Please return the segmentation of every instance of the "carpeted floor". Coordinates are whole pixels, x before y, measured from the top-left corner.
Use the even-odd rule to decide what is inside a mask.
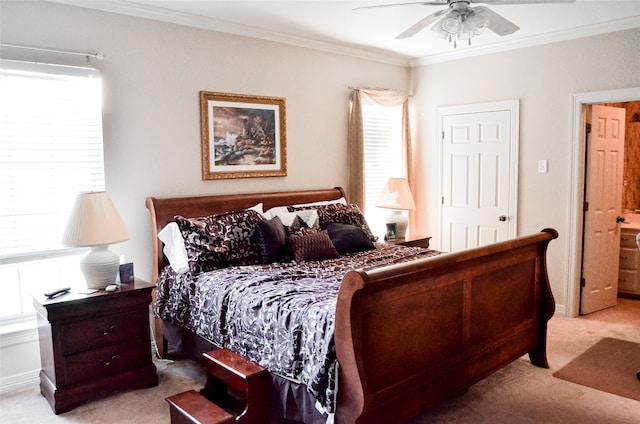
[[[508,424],[563,424],[570,423],[593,424],[611,423],[622,424],[637,424],[640,420],[640,402],[556,378],[553,374],[606,336],[640,343],[640,301],[619,299],[619,306],[579,318],[554,317],[549,323],[548,340],[548,357],[551,369],[543,369],[532,366],[525,356],[470,388],[467,393],[414,420],[412,424],[478,423]],[[169,410],[164,398],[191,388],[200,388],[204,383],[204,372],[199,366],[187,361],[157,361],[159,386],[152,388],[121,393],[91,402],[61,415],[54,415],[46,401],[35,387],[3,396],[0,400],[0,423],[5,424],[69,424],[73,423],[112,424],[169,424]]]

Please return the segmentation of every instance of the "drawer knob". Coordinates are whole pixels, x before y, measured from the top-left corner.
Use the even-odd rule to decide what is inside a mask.
[[[114,363],[115,360],[117,359],[118,355],[113,355],[109,360],[105,362],[104,359],[100,358],[98,360],[99,363],[106,367],[107,366],[109,366]]]
[[[112,325],[106,330],[103,330],[99,328],[96,328],[96,332],[99,334],[102,334],[102,336],[107,336],[112,333],[116,326]]]

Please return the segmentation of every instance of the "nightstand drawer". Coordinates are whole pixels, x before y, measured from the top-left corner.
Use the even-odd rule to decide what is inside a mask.
[[[60,328],[62,338],[65,342],[62,348],[65,355],[92,349],[129,340],[138,339],[142,338],[147,330],[141,323],[144,323],[144,311],[138,310],[126,313],[100,316],[82,321],[62,325]]]
[[[151,345],[142,344],[137,340],[127,342],[77,354],[66,356],[64,360],[65,364],[65,376],[63,385],[72,384],[114,375],[130,369],[134,369],[142,366],[149,362],[149,358],[151,349]]]

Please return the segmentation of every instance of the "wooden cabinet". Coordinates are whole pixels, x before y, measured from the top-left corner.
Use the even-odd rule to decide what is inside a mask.
[[[636,242],[636,235],[640,232],[640,228],[626,227],[622,227],[621,233],[620,244],[618,290],[619,296],[626,297],[640,298],[640,251]]]
[[[431,237],[427,236],[415,235],[407,235],[407,237],[402,239],[398,239],[386,240],[385,243],[413,247],[417,247],[428,248],[430,241]]]
[[[156,368],[152,361],[149,319],[149,305],[151,301],[152,284],[136,279],[133,283],[123,284],[114,292],[99,291],[89,295],[71,293],[51,299],[41,296],[34,296],[34,305],[37,313],[41,360],[40,385],[41,393],[48,401],[56,414],[67,411],[91,399],[116,390],[151,387],[157,385]]]

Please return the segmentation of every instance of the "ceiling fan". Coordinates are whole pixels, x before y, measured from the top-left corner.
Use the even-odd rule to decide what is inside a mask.
[[[442,6],[447,5],[448,9],[443,9],[433,13],[424,18],[397,36],[396,39],[409,38],[435,22],[437,23],[431,28],[438,36],[454,43],[454,47],[457,47],[456,40],[467,40],[471,45],[471,38],[482,33],[485,27],[502,36],[514,33],[520,28],[512,22],[484,6],[471,7],[470,3],[481,3],[493,5],[531,4],[548,3],[572,3],[576,0],[431,0],[433,1],[413,2],[379,5],[359,7],[353,10],[405,6],[409,5]]]

